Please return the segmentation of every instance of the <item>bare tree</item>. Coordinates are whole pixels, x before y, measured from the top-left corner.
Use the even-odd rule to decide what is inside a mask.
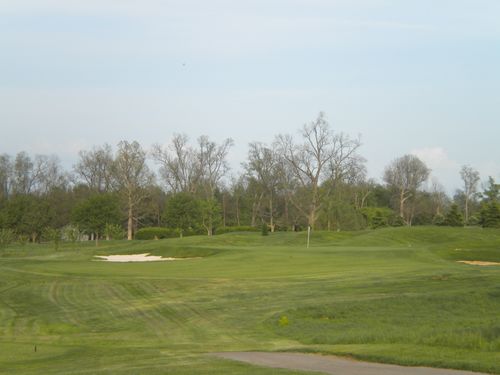
[[[444,188],[439,182],[436,178],[431,178],[431,188],[430,192],[431,198],[434,208],[433,215],[443,215],[445,205],[449,202]]]
[[[325,118],[324,113],[320,112],[316,120],[303,126],[301,133],[304,142],[300,144],[295,143],[290,135],[279,135],[276,140],[276,146],[283,157],[285,162],[285,167],[290,172],[288,181],[296,185],[303,192],[300,196],[290,195],[291,202],[307,219],[309,225],[314,228],[318,213],[325,201],[324,197],[328,196],[333,187],[330,183],[325,189],[320,189],[321,184],[330,179],[337,173],[341,173],[356,155],[356,151],[360,145],[360,141],[351,139],[343,133],[334,134]]]
[[[33,173],[32,178],[34,190],[41,194],[46,194],[53,188],[66,186],[67,181],[67,175],[62,170],[58,157],[54,155],[46,156],[48,155],[36,155],[33,162]]]
[[[114,177],[120,190],[123,194],[126,200],[128,214],[127,239],[132,241],[133,235],[133,224],[136,207],[146,198],[148,193],[146,188],[153,183],[154,176],[146,164],[146,153],[136,141],[132,142],[122,141],[118,144],[118,148],[113,167]]]
[[[282,164],[279,155],[274,149],[267,147],[261,143],[257,142],[249,143],[248,159],[248,163],[244,165],[247,173],[250,177],[255,179],[262,188],[262,193],[266,192],[267,196],[271,232],[274,232],[275,225],[274,222],[274,199],[276,194],[276,190],[282,180]]]
[[[30,157],[26,152],[22,151],[17,154],[13,164],[13,174],[12,189],[14,194],[29,194],[32,190],[33,186],[35,182],[33,179],[33,162]]]
[[[199,147],[197,155],[200,169],[201,182],[204,188],[207,199],[213,199],[215,191],[223,177],[226,175],[229,170],[229,166],[226,158],[230,148],[234,144],[232,139],[229,138],[225,140],[219,145],[212,141],[211,142],[207,136],[201,136],[198,140],[198,145]]]
[[[373,191],[376,187],[376,183],[374,179],[364,180],[360,181],[354,186],[354,205],[357,210],[361,209],[367,206],[367,201],[369,197]]]
[[[173,138],[171,144],[164,148],[158,144],[153,145],[152,156],[160,165],[160,173],[169,190],[175,193],[180,192],[187,192],[198,195],[204,200],[204,221],[208,236],[212,234],[214,220],[219,208],[215,200],[215,192],[220,186],[222,179],[230,169],[226,158],[229,150],[233,143],[232,139],[226,139],[220,145],[212,141],[206,136],[201,136],[198,140],[198,148],[194,149],[188,145],[188,136],[176,134]]]
[[[204,218],[203,222],[209,236],[213,235],[213,228],[219,214],[219,206],[215,200],[215,193],[223,178],[229,170],[229,166],[226,158],[230,148],[233,144],[233,140],[229,138],[225,140],[219,145],[211,140],[206,136],[201,136],[198,140],[198,149],[197,156],[200,169],[200,182],[204,195],[205,201],[203,205]]]
[[[32,193],[45,194],[53,188],[65,185],[67,181],[66,175],[62,171],[58,157],[54,155],[49,156],[45,155],[36,155],[33,160],[26,152],[19,152],[14,161],[12,169],[12,192],[15,194],[30,194]]]
[[[8,154],[2,154],[0,157],[0,200],[8,198],[10,194],[11,189],[12,177],[12,167],[13,169],[12,163]]]
[[[471,167],[464,165],[460,171],[460,175],[464,183],[464,191],[465,207],[464,214],[465,212],[464,219],[464,223],[467,224],[469,220],[470,212],[470,205],[471,201],[477,193],[477,187],[480,179],[479,172]]]
[[[197,193],[201,186],[206,198],[213,198],[215,190],[223,177],[225,176],[229,168],[226,158],[229,149],[233,144],[232,139],[227,139],[220,145],[218,145],[206,136],[201,136],[198,140],[198,150],[193,149],[188,143],[189,139],[186,135],[176,134],[173,138],[170,145],[163,147],[158,144],[153,145],[152,155],[155,161],[160,164],[160,174],[167,185],[169,190],[175,193],[180,192],[184,192]]]
[[[79,161],[74,167],[75,172],[87,185],[90,189],[99,192],[110,192],[112,185],[112,170],[113,160],[112,149],[110,145],[106,144],[100,147],[94,147],[92,150],[88,151],[83,150],[79,152]]]
[[[248,187],[248,183],[247,179],[243,176],[236,177],[232,176],[230,184],[230,192],[233,198],[234,202],[234,214],[237,227],[241,225],[241,210],[242,200],[244,200],[245,194]]]
[[[397,192],[399,205],[399,213],[401,218],[405,221],[407,225],[411,225],[411,221],[410,217],[405,217],[405,204],[410,198],[415,197],[417,189],[428,178],[430,171],[427,167],[417,156],[411,155],[405,155],[396,159],[385,169],[383,178],[389,187]]]
[[[199,161],[195,150],[188,145],[188,138],[186,135],[176,134],[172,139],[171,143],[165,148],[158,144],[153,145],[152,155],[154,160],[160,165],[160,175],[166,184],[169,190],[174,193],[183,192],[195,193],[200,178],[201,172]]]

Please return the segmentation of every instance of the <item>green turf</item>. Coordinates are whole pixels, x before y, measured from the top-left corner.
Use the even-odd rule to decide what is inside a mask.
[[[16,245],[0,251],[0,373],[53,374],[294,374],[290,371],[261,368],[211,357],[206,353],[237,350],[297,351],[341,354],[369,360],[410,365],[423,365],[473,370],[500,374],[500,266],[483,267],[460,264],[456,260],[477,260],[500,261],[500,231],[475,228],[449,228],[419,227],[382,229],[374,231],[313,233],[310,249],[305,249],[305,233],[277,233],[264,237],[257,233],[232,233],[209,238],[202,236],[157,241],[103,242],[96,248],[92,243],[66,244],[56,252],[48,245]],[[95,260],[94,255],[145,253],[157,255],[200,258],[173,262],[129,263],[109,263]]]

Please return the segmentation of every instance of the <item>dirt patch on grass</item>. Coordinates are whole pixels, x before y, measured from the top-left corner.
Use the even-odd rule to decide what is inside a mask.
[[[154,256],[149,253],[145,253],[141,254],[117,255],[99,256],[95,256],[96,258],[100,258],[100,260],[111,262],[139,262],[160,261],[175,261],[180,260],[201,259],[199,258],[178,258],[168,257]]]
[[[462,260],[464,261],[459,261],[457,262],[471,265],[486,266],[499,266],[500,264],[500,262],[481,261],[468,261]]]

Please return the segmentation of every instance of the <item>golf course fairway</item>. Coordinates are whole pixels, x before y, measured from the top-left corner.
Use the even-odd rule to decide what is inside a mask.
[[[306,233],[281,232],[263,236],[258,233],[232,233],[210,237],[200,236],[154,241],[102,241],[97,248],[94,243],[65,243],[56,251],[51,244],[31,245],[13,245],[0,249],[0,373],[11,374],[307,374],[303,372],[260,367],[216,357],[210,353],[238,351],[323,353],[349,357],[374,362],[455,369],[500,374],[500,265],[493,264],[500,262],[500,230],[474,228],[415,227],[352,232],[312,232],[310,248],[306,249]],[[180,261],[110,262],[95,256],[127,255],[147,254],[169,258],[190,258]],[[467,264],[460,261],[486,262],[490,265]]]

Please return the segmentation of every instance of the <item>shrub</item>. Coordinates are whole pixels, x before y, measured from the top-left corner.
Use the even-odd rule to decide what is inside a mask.
[[[360,211],[366,221],[368,226],[373,229],[388,226],[391,221],[394,214],[393,210],[389,208],[383,207],[363,207]]]
[[[221,234],[235,232],[255,232],[259,231],[259,228],[251,226],[225,226],[227,227],[216,228],[214,235],[215,234]]]
[[[436,214],[433,219],[433,224],[438,226],[442,226],[445,225],[445,216],[439,213],[440,214]]]
[[[263,236],[267,236],[269,233],[269,229],[267,224],[265,223],[263,223],[261,227],[261,233]]]
[[[44,239],[49,240],[47,241],[53,242],[54,248],[57,251],[59,248],[60,242],[62,238],[62,232],[60,229],[48,227],[44,229],[43,235]]]
[[[400,227],[406,225],[406,224],[403,218],[400,216],[396,214],[393,214],[389,219],[389,225],[395,227]]]
[[[74,243],[80,239],[81,233],[78,227],[70,224],[62,228],[62,239]]]
[[[170,228],[162,227],[146,227],[138,230],[135,234],[135,239],[140,240],[150,240],[180,237],[180,233],[179,229]],[[195,235],[206,234],[202,229],[189,229],[182,232],[183,236],[191,236]]]
[[[14,232],[10,229],[0,229],[0,248],[8,246],[13,240],[14,238]]]
[[[138,230],[135,234],[135,239],[140,240],[150,240],[179,237],[179,231],[174,229],[169,228],[159,227],[146,227]]]
[[[473,215],[474,216],[470,216],[467,223],[465,223],[469,226],[475,226],[479,225],[480,222],[478,217]]]
[[[111,239],[118,240],[125,238],[125,233],[123,229],[120,225],[114,224],[106,224],[105,228],[104,233],[107,239]]]
[[[445,216],[445,220],[444,224],[448,226],[452,226],[457,227],[463,226],[463,219],[461,214],[458,210],[458,206],[454,203],[450,208],[450,209]]]
[[[17,239],[20,245],[21,244],[23,246],[27,244],[29,241],[29,236],[24,234],[22,234],[18,236]]]
[[[496,201],[492,201],[483,205],[480,214],[480,222],[483,227],[490,228],[500,228],[500,206]]]

